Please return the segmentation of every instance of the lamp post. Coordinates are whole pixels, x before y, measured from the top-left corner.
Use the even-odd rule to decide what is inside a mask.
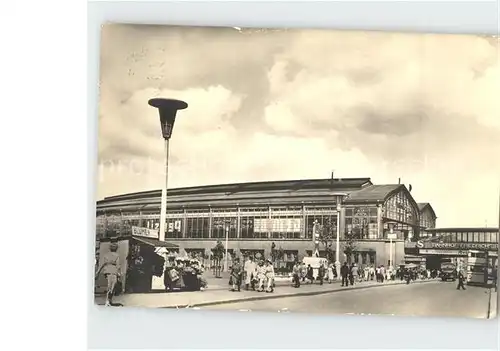
[[[162,135],[164,139],[165,157],[165,181],[162,190],[160,215],[159,238],[160,242],[165,240],[165,230],[167,211],[167,199],[168,177],[169,149],[169,143],[172,133],[177,111],[185,109],[189,106],[186,102],[180,100],[160,98],[153,98],[148,101],[149,105],[158,109],[159,113]]]
[[[228,270],[228,244],[229,230],[229,226],[226,226],[225,231],[225,254],[224,271],[227,272]]]
[[[346,194],[338,194],[335,196],[336,200],[337,222],[336,245],[336,260],[335,265],[337,273],[338,274],[340,274],[340,224],[341,204]]]
[[[396,237],[396,234],[393,233],[394,229],[395,223],[391,222],[388,223],[389,228],[389,232],[388,237],[390,241],[389,260],[389,269],[393,270],[392,269],[393,263],[393,239],[397,238]]]
[[[319,257],[319,237],[320,235],[318,229],[319,222],[316,219],[313,224],[314,243],[314,252],[313,257]]]

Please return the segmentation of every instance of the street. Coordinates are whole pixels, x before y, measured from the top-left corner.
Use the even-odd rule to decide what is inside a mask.
[[[248,311],[303,312],[321,314],[379,314],[405,316],[419,316],[488,318],[489,289],[478,287],[469,287],[464,291],[456,291],[456,284],[451,282],[435,282],[437,283],[422,284],[398,285],[357,290],[350,290],[314,296],[288,297],[284,298],[233,303],[203,307],[202,309],[219,310]]]

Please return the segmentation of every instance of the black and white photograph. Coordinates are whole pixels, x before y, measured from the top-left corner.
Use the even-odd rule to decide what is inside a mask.
[[[498,96],[500,72],[497,36],[310,29],[169,26],[110,23],[102,26],[99,63],[98,154],[95,218],[94,303],[104,309],[132,307],[330,315],[385,315],[427,317],[496,318],[500,212],[500,107]]]

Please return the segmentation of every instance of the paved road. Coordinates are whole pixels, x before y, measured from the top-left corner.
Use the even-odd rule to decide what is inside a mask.
[[[464,291],[456,291],[456,284],[449,282],[399,285],[338,292],[315,296],[295,297],[227,304],[204,307],[201,309],[224,310],[261,311],[300,312],[323,314],[379,314],[409,316],[436,316],[459,317],[486,318],[488,313],[489,289],[477,287],[469,287]]]

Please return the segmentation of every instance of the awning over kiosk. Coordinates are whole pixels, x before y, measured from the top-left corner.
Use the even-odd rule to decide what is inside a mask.
[[[155,247],[174,248],[179,248],[179,246],[175,244],[162,241],[158,240],[159,239],[140,237],[136,236],[132,236],[132,238],[140,242],[151,245]]]
[[[175,249],[179,248],[179,246],[175,244],[158,240],[159,239],[138,236],[134,235],[131,235],[127,236],[123,236],[111,238],[106,238],[100,239],[100,242],[119,241],[126,240],[130,240],[132,239],[142,243],[156,247],[163,247],[168,248]]]

